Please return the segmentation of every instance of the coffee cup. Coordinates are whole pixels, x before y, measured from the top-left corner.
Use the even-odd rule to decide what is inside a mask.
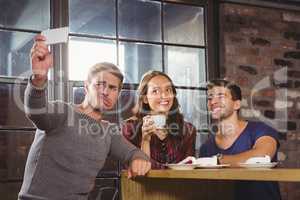
[[[166,122],[166,115],[160,114],[156,114],[158,115],[152,115],[151,117],[153,121],[155,126],[156,126],[156,128],[160,129],[165,128]]]

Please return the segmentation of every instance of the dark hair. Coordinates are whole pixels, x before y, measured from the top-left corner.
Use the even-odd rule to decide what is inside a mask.
[[[177,130],[179,135],[183,133],[183,116],[180,112],[180,106],[178,102],[178,100],[176,96],[177,93],[174,85],[172,81],[168,75],[162,72],[158,71],[147,71],[143,76],[140,82],[138,89],[138,98],[137,107],[135,115],[138,119],[140,121],[145,116],[149,114],[150,114],[151,109],[149,105],[144,103],[143,99],[147,94],[148,88],[148,84],[151,79],[157,76],[162,76],[166,78],[170,81],[172,89],[174,96],[173,105],[172,105],[167,117],[167,125],[170,125],[175,122],[179,129]]]
[[[228,81],[224,79],[216,79],[209,81],[207,85],[207,89],[212,89],[214,87],[219,86],[227,88],[230,92],[233,100],[235,101],[238,100],[242,100],[242,95],[240,87],[232,82]]]
[[[112,74],[117,77],[120,80],[119,91],[122,87],[122,85],[124,77],[123,75],[117,66],[111,63],[107,62],[102,62],[94,65],[90,68],[88,72],[87,81],[90,82],[93,77],[98,73],[101,72],[106,71]]]

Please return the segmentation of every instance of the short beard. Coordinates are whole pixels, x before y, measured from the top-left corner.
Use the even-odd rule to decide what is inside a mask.
[[[220,117],[216,118],[212,118],[212,121],[215,123],[219,123],[233,115],[234,111],[233,111],[229,113],[224,114],[226,113],[222,113],[221,112]]]

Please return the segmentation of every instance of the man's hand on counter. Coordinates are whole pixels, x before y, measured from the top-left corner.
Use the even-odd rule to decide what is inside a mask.
[[[137,176],[142,176],[146,174],[151,168],[151,162],[141,159],[136,159],[132,161],[130,166],[128,170],[128,178],[131,178]]]

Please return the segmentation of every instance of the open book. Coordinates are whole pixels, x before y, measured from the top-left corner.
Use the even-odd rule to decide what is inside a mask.
[[[218,164],[217,161],[217,156],[208,157],[196,158],[192,156],[188,156],[188,157],[176,164],[194,164],[204,166],[216,166]]]

